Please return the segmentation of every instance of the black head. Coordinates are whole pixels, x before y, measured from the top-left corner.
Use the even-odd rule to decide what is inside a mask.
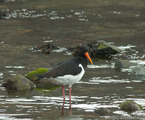
[[[92,61],[88,53],[89,51],[89,50],[86,46],[82,46],[79,48],[78,55],[78,56],[88,58],[91,63],[92,63]]]
[[[78,56],[85,57],[86,57],[85,54],[85,53],[90,51],[89,50],[86,46],[81,46],[78,51]]]

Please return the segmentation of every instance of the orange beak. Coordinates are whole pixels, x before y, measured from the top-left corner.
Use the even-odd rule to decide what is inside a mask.
[[[86,58],[87,57],[91,64],[93,64],[93,63],[87,51],[85,54]]]

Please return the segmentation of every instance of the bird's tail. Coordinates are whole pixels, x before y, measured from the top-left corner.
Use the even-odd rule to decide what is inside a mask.
[[[39,80],[44,78],[44,76],[42,75],[37,75],[34,77],[34,81],[39,81]]]

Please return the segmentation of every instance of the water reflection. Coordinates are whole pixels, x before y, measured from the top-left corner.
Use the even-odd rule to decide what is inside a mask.
[[[33,18],[31,19],[42,17],[40,18],[44,17],[47,18],[51,20],[61,20],[70,19],[77,18],[79,22],[80,21],[88,22],[88,17],[85,13],[84,11],[79,11],[71,10],[67,12],[65,11],[66,12],[62,11],[54,11],[54,10],[49,12],[45,10],[40,13],[38,11],[34,10],[29,10],[25,8],[24,8],[20,10],[19,9],[15,10],[12,12],[6,17],[4,18],[8,19],[15,18],[20,18],[24,19]]]
[[[0,72],[0,78],[3,78],[3,73]]]
[[[5,68],[11,69],[9,68],[21,69],[25,68],[25,66],[5,66]]]

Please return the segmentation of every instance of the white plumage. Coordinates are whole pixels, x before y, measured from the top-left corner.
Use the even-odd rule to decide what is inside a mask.
[[[50,78],[49,81],[50,79],[52,83],[64,85],[68,85],[70,87],[74,84],[80,81],[83,76],[85,72],[85,71],[82,65],[80,63],[78,66],[79,68],[80,66],[82,70],[81,71],[78,75],[69,75],[59,76],[55,78]]]

